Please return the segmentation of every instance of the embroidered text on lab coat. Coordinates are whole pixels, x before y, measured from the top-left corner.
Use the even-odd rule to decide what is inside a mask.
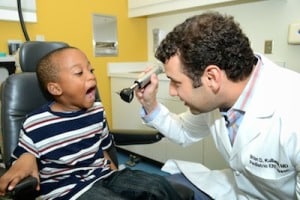
[[[256,167],[265,168],[272,168],[277,170],[277,172],[282,173],[283,173],[287,172],[289,167],[288,164],[281,163],[276,160],[272,158],[263,158],[255,156],[251,154],[250,155],[249,163],[254,166]]]

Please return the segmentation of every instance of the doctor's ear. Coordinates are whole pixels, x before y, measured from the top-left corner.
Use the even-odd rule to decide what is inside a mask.
[[[206,85],[210,88],[215,92],[217,92],[220,88],[221,79],[222,75],[222,71],[221,70],[218,66],[214,65],[210,65],[208,66],[207,66],[203,74],[203,79],[202,81],[206,83]]]

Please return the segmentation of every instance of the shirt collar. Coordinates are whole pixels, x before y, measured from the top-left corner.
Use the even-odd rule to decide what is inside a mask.
[[[254,70],[249,80],[241,94],[238,99],[235,103],[231,109],[243,112],[243,113],[246,112],[248,106],[252,98],[253,93],[256,88],[256,83],[259,77],[260,71],[261,71],[262,61],[259,55],[256,55],[258,61],[254,68]]]

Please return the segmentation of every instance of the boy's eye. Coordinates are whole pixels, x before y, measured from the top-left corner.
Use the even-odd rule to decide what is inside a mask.
[[[90,69],[90,72],[93,73],[94,73],[95,70],[94,69]]]
[[[75,72],[75,75],[82,75],[84,73],[81,71],[77,71],[79,72]]]

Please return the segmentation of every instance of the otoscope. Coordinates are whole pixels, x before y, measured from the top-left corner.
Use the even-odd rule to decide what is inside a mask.
[[[163,70],[162,66],[155,66],[148,72],[141,77],[134,81],[133,85],[131,87],[122,89],[119,94],[120,94],[121,99],[125,101],[126,102],[130,103],[133,99],[134,95],[134,90],[137,88],[141,89],[142,88],[143,88],[148,84],[150,83],[151,75],[155,73],[157,75],[163,72]]]

